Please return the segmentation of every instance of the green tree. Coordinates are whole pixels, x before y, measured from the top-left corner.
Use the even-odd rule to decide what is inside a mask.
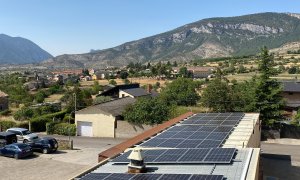
[[[232,100],[232,93],[233,93],[230,86],[229,85],[226,81],[222,81],[221,78],[216,78],[210,82],[205,90],[203,91],[201,99],[202,104],[207,107],[212,109],[213,111],[218,112],[224,112],[233,111],[234,107],[234,104]]]
[[[283,99],[280,94],[281,94],[282,90],[281,85],[276,79],[272,79],[269,77],[277,75],[278,71],[274,68],[274,64],[273,57],[269,55],[268,50],[265,46],[261,51],[261,60],[259,63],[259,70],[261,74],[258,79],[258,84],[255,92],[256,96],[256,102],[255,104],[256,108],[260,113],[260,119],[262,120],[262,124],[265,125],[272,125],[274,121],[280,120],[282,117],[282,109],[284,105],[284,103]]]
[[[185,67],[181,67],[179,70],[179,76],[185,78],[191,78],[193,75],[191,71],[187,71],[189,70]]]
[[[113,85],[117,85],[117,83],[114,79],[110,79],[112,80],[109,80],[109,84]]]
[[[98,96],[93,100],[93,104],[100,104],[111,100],[111,97],[109,96]]]
[[[163,99],[162,100],[168,104],[184,105],[186,106],[191,105],[195,105],[200,98],[196,91],[197,85],[192,79],[186,78],[177,78],[177,79],[168,84],[167,85],[162,91],[159,97]]]
[[[120,74],[121,79],[127,79],[128,75],[129,75],[126,71],[122,71]]]
[[[147,98],[142,98],[138,99],[136,103],[127,107],[123,113],[124,119],[128,121],[129,122],[136,124],[148,124],[152,125],[155,124],[159,124],[168,119],[171,107],[172,106],[169,106],[158,98],[157,98],[145,97]]]

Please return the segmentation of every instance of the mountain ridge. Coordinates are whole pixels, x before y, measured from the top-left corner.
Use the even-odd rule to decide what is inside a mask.
[[[261,47],[265,45],[271,49],[277,48],[286,43],[294,41],[300,41],[300,15],[295,13],[276,13],[269,12],[241,16],[210,18],[201,20],[191,23],[182,26],[166,32],[125,43],[115,47],[83,54],[77,54],[63,55],[52,58],[42,64],[58,67],[63,65],[70,67],[94,67],[117,66],[122,66],[132,62],[167,61],[185,61],[192,60],[196,58],[206,58],[215,57],[234,56],[256,54]]]
[[[25,38],[21,37],[12,37],[8,35],[4,34],[0,34],[0,64],[23,64],[34,63],[38,63],[42,61],[53,57],[53,56],[38,46],[38,45],[31,41]]]

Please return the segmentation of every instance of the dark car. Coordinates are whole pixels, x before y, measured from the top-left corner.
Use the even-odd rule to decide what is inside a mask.
[[[57,150],[58,146],[57,140],[55,138],[49,137],[42,137],[44,138],[40,138],[34,142],[29,144],[32,148],[34,150],[41,151],[45,154],[52,152],[55,152]]]
[[[0,132],[0,147],[4,147],[6,145],[10,144],[15,143],[17,142],[17,138],[16,134],[8,132]]]
[[[21,143],[13,143],[15,144],[10,144],[5,146],[2,148],[0,148],[0,155],[9,157],[13,157],[17,159],[29,156],[33,154],[32,148],[27,144]]]

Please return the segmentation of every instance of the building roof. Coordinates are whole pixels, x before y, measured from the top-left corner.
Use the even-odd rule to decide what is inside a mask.
[[[282,82],[283,86],[283,92],[300,92],[300,82],[298,81],[284,81]]]
[[[0,97],[8,97],[8,94],[7,94],[2,91],[0,91]]]
[[[131,89],[125,89],[121,90],[135,97],[146,96],[150,94],[144,89],[142,88],[133,88]]]
[[[91,106],[88,107],[83,109],[76,112],[76,114],[100,114],[98,113],[110,114],[114,116],[118,116],[122,115],[122,113],[127,106],[135,103],[136,99],[129,97],[124,97],[126,98],[122,98],[114,100],[99,104]]]
[[[223,120],[229,123],[233,121],[238,122],[233,128],[230,135],[226,138],[225,143],[222,144],[222,148],[236,148],[235,154],[229,163],[182,163],[163,163],[157,162],[147,163],[147,159],[145,160],[147,169],[152,169],[145,174],[157,174],[155,175],[166,174],[180,175],[189,174],[216,175],[223,175],[225,179],[255,179],[260,152],[259,148],[241,148],[241,141],[247,146],[255,131],[254,125],[260,122],[258,118],[259,114],[255,113],[249,113],[241,115],[237,114],[236,113],[234,118],[231,113],[223,113],[219,114],[213,113],[204,114],[196,114],[180,121],[176,120],[177,121],[168,122],[167,129],[161,132],[156,131],[157,135],[145,134],[141,134],[145,140],[141,143],[141,140],[137,141],[133,141],[133,143],[128,143],[126,147],[131,147],[135,143],[136,147],[142,146],[145,147],[148,142],[155,140],[162,142],[165,137],[171,146],[172,139],[176,139],[175,137],[167,139],[167,136],[172,137],[175,131],[180,129],[184,129],[184,131],[179,131],[179,136],[184,136],[188,133],[195,134],[200,137],[200,135],[211,134],[207,132],[201,132],[194,133],[196,128],[205,130],[205,128],[210,129],[213,125],[208,123],[205,125],[197,124],[200,117],[208,116],[202,123],[212,117],[217,117],[214,121]],[[90,171],[80,175],[78,178],[86,179],[90,179],[90,177],[96,177],[104,173],[120,173],[126,176],[128,169],[128,163],[117,163],[111,160],[115,160],[115,155],[109,159],[103,161],[96,167],[95,167]],[[119,148],[117,146],[112,149],[107,150],[107,153]],[[156,155],[156,153],[151,155],[161,157],[161,153]],[[236,116],[242,117],[236,121]],[[235,139],[235,137],[240,136],[240,140]],[[228,127],[231,126],[227,124],[222,127]],[[161,146],[164,147],[170,147],[168,146]]]
[[[132,83],[134,84],[127,84],[117,85],[113,85],[105,86],[107,87],[103,89],[105,90],[101,93],[96,96],[109,96],[115,93],[119,93],[119,90],[130,89],[134,88],[138,88],[141,86],[137,83]]]

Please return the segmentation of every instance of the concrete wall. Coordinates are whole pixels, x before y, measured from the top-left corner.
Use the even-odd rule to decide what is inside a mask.
[[[76,114],[75,117],[75,123],[77,127],[77,121],[92,122],[92,126],[93,136],[96,137],[115,137],[115,117],[111,115],[97,114]]]
[[[8,109],[9,108],[8,105],[8,97],[0,97],[0,111],[3,111]]]
[[[253,132],[250,137],[250,138],[246,147],[256,148],[260,148],[261,136],[261,125],[260,125],[261,123],[259,119],[257,119],[255,123],[254,121],[254,128]]]
[[[130,138],[142,133],[145,131],[150,129],[154,127],[155,126],[145,125],[135,125],[131,124],[126,121],[117,121],[116,135],[117,138]]]

